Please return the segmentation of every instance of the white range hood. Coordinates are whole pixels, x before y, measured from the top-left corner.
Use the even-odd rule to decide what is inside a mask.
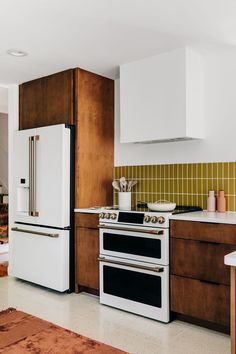
[[[174,141],[179,141],[204,138],[204,62],[202,56],[195,51],[189,48],[181,48],[138,61],[122,65],[120,68],[120,104],[121,116],[120,120],[121,140],[122,143],[158,143]]]

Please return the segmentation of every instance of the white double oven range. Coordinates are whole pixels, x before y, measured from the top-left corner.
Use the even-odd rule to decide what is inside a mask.
[[[172,213],[165,213],[145,211],[144,209],[132,211],[123,211],[112,209],[103,211],[99,216],[99,229],[100,253],[99,257],[100,285],[100,303],[115,307],[127,311],[167,323],[170,319],[169,298],[169,219]],[[178,213],[193,211],[193,208],[181,207],[173,212]]]

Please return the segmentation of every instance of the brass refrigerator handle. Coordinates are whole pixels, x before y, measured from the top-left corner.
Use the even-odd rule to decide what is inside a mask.
[[[14,231],[19,232],[32,234],[36,235],[49,237],[52,238],[58,238],[59,236],[59,234],[44,233],[42,232],[32,231],[25,229],[21,229],[16,227],[12,227],[11,230]]]
[[[159,273],[164,271],[164,268],[162,267],[150,267],[141,265],[137,265],[130,263],[128,263],[120,261],[115,261],[107,259],[104,257],[98,257],[98,261],[101,262],[103,262],[113,264],[124,266],[125,266],[138,269],[146,270],[155,272]]]
[[[32,204],[32,138],[30,135],[29,140],[29,215],[31,216],[33,211]]]
[[[164,230],[152,230],[154,229],[149,230],[145,229],[133,228],[119,227],[115,226],[115,227],[105,224],[101,224],[97,226],[99,227],[97,228],[102,229],[107,229],[117,231],[122,231],[137,232],[149,234],[162,235],[164,234]]]
[[[33,201],[32,199],[33,205],[33,212],[32,216],[37,217],[39,216],[39,212],[37,211],[36,210],[36,206],[37,188],[37,160],[36,162],[37,156],[37,142],[39,139],[39,135],[35,135],[34,137],[33,135]]]
[[[36,162],[36,151],[37,153],[36,143],[39,139],[39,135],[34,135],[36,136],[30,136],[29,139],[29,215],[31,216],[38,217],[39,215],[38,211],[36,211],[36,186],[37,178],[36,180],[37,175]]]

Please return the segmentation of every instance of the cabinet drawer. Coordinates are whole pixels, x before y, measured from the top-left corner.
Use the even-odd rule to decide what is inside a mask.
[[[99,218],[98,214],[80,213],[76,213],[75,216],[75,221],[76,227],[94,228],[97,229],[98,227],[99,222]]]
[[[216,285],[192,279],[171,275],[171,311],[196,318],[225,326],[229,326],[230,320],[230,290],[229,286],[221,285]]]
[[[214,223],[210,223],[190,221],[182,221],[172,220],[170,224],[170,233],[171,237],[176,238],[207,241],[223,243],[228,244],[236,244],[236,225],[231,225]]]
[[[224,256],[227,254],[236,250],[236,246],[227,244],[223,244],[207,242],[178,239],[173,238],[171,241],[171,274],[194,278],[196,279],[210,281],[228,285],[230,284],[230,268],[224,265]]]

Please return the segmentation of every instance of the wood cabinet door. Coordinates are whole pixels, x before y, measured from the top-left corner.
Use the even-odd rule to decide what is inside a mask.
[[[98,262],[99,250],[99,231],[95,229],[83,228],[78,228],[77,226],[76,231],[76,283],[80,286],[88,287],[89,288],[99,290],[99,266]]]
[[[75,208],[84,208],[99,205],[112,205],[113,199],[113,190],[111,184],[113,179],[114,157],[114,81],[104,77],[79,69],[77,69],[77,123],[75,161],[76,180],[75,191]]]
[[[224,256],[227,254],[236,250],[236,245],[231,245],[199,241],[188,240],[172,238],[171,241],[171,274],[203,280],[228,285],[230,284],[230,269],[224,263]]]
[[[232,224],[207,223],[205,222],[171,220],[170,225],[170,234],[172,238],[188,239],[192,240],[205,241],[217,243],[229,244],[236,245],[236,226]]]
[[[96,229],[98,228],[99,220],[99,214],[85,213],[81,213],[75,213],[75,223],[76,227],[88,228],[92,228]]]
[[[73,77],[73,70],[71,69],[48,76],[44,78],[44,110],[43,125],[62,124],[60,123],[69,124],[74,124],[74,111],[73,107],[74,103],[73,90],[74,90]]]
[[[20,103],[19,122],[20,129],[27,129],[58,124],[74,124],[74,87],[73,68],[62,72],[28,82],[20,85],[20,95],[19,99]]]
[[[19,125],[20,129],[29,129],[39,127],[44,115],[43,104],[43,83],[42,79],[37,79],[20,85],[19,92]]]
[[[212,284],[198,280],[171,275],[171,311],[203,320],[228,327],[230,320],[230,286]]]

